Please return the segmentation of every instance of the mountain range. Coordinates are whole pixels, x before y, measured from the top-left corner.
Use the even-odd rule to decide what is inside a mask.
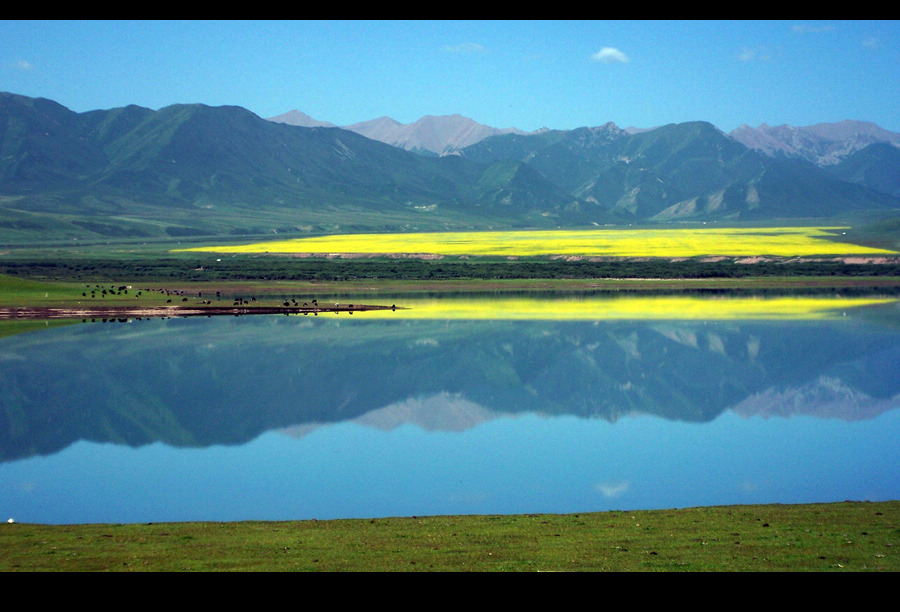
[[[888,131],[871,122],[846,120],[838,122],[796,127],[788,125],[770,126],[764,123],[756,128],[743,124],[728,135],[747,147],[770,155],[801,158],[820,166],[837,165],[856,152],[872,144],[890,144],[900,148],[900,134]],[[340,127],[359,133],[369,138],[416,152],[443,155],[456,153],[468,146],[488,137],[503,134],[538,134],[549,130],[545,127],[531,133],[513,127],[500,129],[480,124],[471,119],[458,114],[441,116],[427,115],[410,124],[403,124],[389,117],[385,117]],[[267,120],[303,127],[339,127],[329,122],[318,120],[298,110],[293,110]],[[654,128],[624,128],[625,133],[633,134]]]
[[[671,124],[643,130],[622,129],[612,124],[568,130],[543,129],[535,132],[490,128],[461,116],[427,117],[407,126],[386,118],[345,127],[318,122],[297,111],[266,120],[241,107],[176,104],[156,110],[135,106],[76,113],[51,100],[0,92],[0,243],[30,243],[58,240],[278,234],[576,227],[638,223],[793,220],[900,214],[898,135],[858,121],[801,128],[741,128],[730,135],[703,121]]]
[[[825,123],[802,127],[795,127],[787,125],[773,126],[763,124],[756,128],[743,125],[730,133],[733,138],[748,147],[773,156],[780,155],[805,159],[820,166],[828,166],[839,165],[849,157],[862,149],[874,144],[890,144],[900,148],[900,134],[889,132],[870,122],[846,120],[835,123]]]
[[[431,154],[440,155],[453,154],[472,144],[491,136],[511,133],[516,134],[526,134],[525,131],[514,128],[500,129],[477,123],[472,119],[457,114],[445,116],[427,115],[410,124],[403,124],[389,117],[384,117],[341,127],[372,139],[425,155]],[[298,110],[293,110],[284,114],[269,118],[270,121],[303,127],[340,127],[325,121],[317,120]]]

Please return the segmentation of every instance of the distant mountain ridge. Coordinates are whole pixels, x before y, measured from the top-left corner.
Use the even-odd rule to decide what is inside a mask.
[[[415,152],[443,155],[452,154],[487,137],[510,133],[523,134],[527,132],[513,128],[496,128],[481,124],[467,117],[457,114],[441,116],[427,115],[410,124],[403,124],[389,117],[382,117],[375,119],[341,127],[372,139]],[[338,127],[331,123],[319,121],[297,110],[293,110],[268,120],[303,127],[325,126]]]
[[[883,129],[871,122],[846,120],[836,123],[824,123],[801,127],[796,127],[787,125],[771,126],[764,123],[755,129],[744,124],[729,134],[736,140],[749,148],[761,151],[769,155],[782,155],[801,158],[820,166],[829,166],[837,164],[852,154],[872,144],[885,143],[900,147],[900,134]]]
[[[745,124],[727,134],[747,147],[770,156],[779,155],[804,159],[820,166],[836,165],[858,151],[872,144],[887,143],[900,148],[900,133],[891,132],[867,121],[846,120],[838,122],[796,127],[788,125],[771,126],[764,123],[755,128]],[[426,115],[411,124],[403,124],[389,117],[383,117],[342,127],[376,140],[412,151],[446,154],[457,152],[488,137],[503,134],[538,134],[549,129],[543,128],[534,132],[529,132],[512,127],[501,129],[485,125],[458,114],[441,116]],[[326,121],[317,120],[298,110],[293,110],[267,120],[304,127],[337,126]],[[624,128],[623,133],[632,134],[654,130],[655,128]],[[616,126],[610,122],[606,126]]]
[[[176,104],[155,110],[135,106],[76,113],[51,100],[0,92],[0,243],[82,239],[337,233],[558,228],[641,223],[829,219],[851,215],[898,215],[900,204],[896,191],[896,146],[874,143],[826,169],[797,156],[771,155],[749,148],[705,121],[670,124],[647,130],[620,129],[614,123],[568,130],[512,131],[481,137],[486,132],[465,117],[425,118],[418,127],[446,153],[416,152],[321,122],[308,127],[267,120],[241,107]],[[385,119],[380,130],[386,135],[394,122]],[[316,121],[296,112],[295,121]]]
[[[900,196],[900,133],[890,132],[871,122],[852,120],[796,127],[787,125],[771,126],[765,123],[755,128],[744,124],[727,135],[752,150],[758,151],[768,156],[805,160],[830,171],[841,179],[859,184],[896,197]],[[532,132],[511,128],[500,129],[481,124],[459,114],[444,116],[425,116],[410,124],[403,124],[388,117],[384,117],[343,127],[372,139],[417,153],[442,155],[461,154],[463,149],[490,137],[505,134],[536,135],[553,130],[545,128]],[[296,109],[268,120],[306,127],[337,125],[317,120]],[[575,130],[604,130],[615,135],[633,135],[658,129],[631,127],[620,129],[611,121],[602,126]],[[864,151],[869,145],[875,148]]]
[[[268,119],[269,121],[302,127],[339,127],[329,122],[317,120],[301,111],[295,109],[285,113]]]

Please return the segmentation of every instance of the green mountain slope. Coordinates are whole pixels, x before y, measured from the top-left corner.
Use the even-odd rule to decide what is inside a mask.
[[[465,149],[464,154],[471,159],[484,163],[507,156],[524,161],[579,198],[595,204],[621,221],[707,219],[761,219],[803,217],[826,217],[850,211],[895,208],[896,198],[855,185],[851,186],[812,164],[796,160],[776,159],[749,149],[704,121],[664,126],[632,135],[611,126],[520,136],[495,136]]]
[[[900,197],[900,148],[887,143],[876,143],[854,153],[829,169],[840,179],[869,187],[896,197]]]
[[[0,197],[0,227],[25,233],[39,227],[65,236],[90,229],[99,234],[140,236],[162,231],[172,235],[186,234],[251,233],[286,225],[292,229],[360,223],[361,227],[457,224],[469,228],[490,224],[520,224],[519,200],[534,202],[532,191],[540,196],[541,212],[565,208],[574,198],[534,174],[525,193],[513,183],[518,173],[491,172],[489,164],[478,164],[457,158],[422,157],[339,128],[304,128],[268,122],[241,108],[175,105],[156,111],[135,107],[75,114],[54,103],[2,93],[0,122],[3,126]],[[499,201],[513,206],[497,207]]]
[[[704,121],[669,125],[632,135],[612,125],[523,135],[509,134],[490,137],[452,156],[421,156],[341,128],[296,126],[267,121],[240,107],[176,104],[156,111],[136,106],[76,113],[52,101],[0,92],[0,244],[106,238],[143,238],[333,232],[575,227],[597,224],[717,219],[768,220],[776,218],[829,217],[851,211],[900,210],[900,200],[802,162],[774,158],[752,151]]]

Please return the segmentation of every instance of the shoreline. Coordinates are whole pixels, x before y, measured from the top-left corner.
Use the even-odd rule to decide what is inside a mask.
[[[349,304],[330,307],[292,307],[270,306],[246,307],[130,307],[67,308],[41,307],[0,308],[0,320],[25,319],[36,320],[59,319],[109,318],[175,318],[197,316],[224,316],[290,314],[314,314],[332,312],[348,312],[382,310],[398,310],[397,306],[357,304]]]

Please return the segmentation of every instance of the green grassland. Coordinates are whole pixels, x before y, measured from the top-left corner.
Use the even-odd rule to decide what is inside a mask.
[[[117,572],[146,571],[457,572],[892,572],[900,570],[900,502],[844,502],[831,504],[729,506],[641,511],[615,511],[562,515],[442,516],[287,522],[177,523],[62,525],[0,524],[0,572],[67,571]]]

